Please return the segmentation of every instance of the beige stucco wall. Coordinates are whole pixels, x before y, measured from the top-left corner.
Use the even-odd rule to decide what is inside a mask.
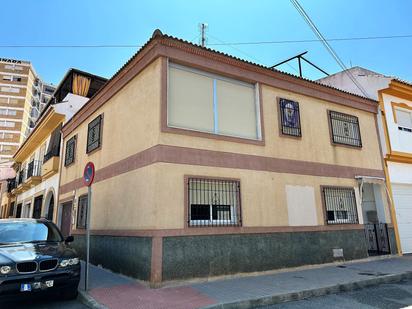
[[[97,170],[157,144],[160,127],[160,58],[151,64],[140,74],[131,81],[119,92],[114,96],[102,107],[77,128],[74,132],[64,139],[64,148],[66,141],[77,133],[77,140],[75,160],[75,164],[63,169],[62,174],[61,185],[82,176],[85,164],[89,161],[93,161]],[[88,123],[101,114],[103,114],[103,133],[101,149],[86,155],[86,147]]]
[[[354,187],[357,199],[359,220],[362,224],[362,214],[360,210],[358,184],[354,179],[345,179],[287,174],[236,169],[218,169],[211,167],[162,163],[152,165],[117,176],[94,184],[92,198],[92,214],[91,225],[92,229],[176,229],[183,228],[186,219],[184,213],[186,205],[184,201],[185,196],[184,183],[184,175],[193,175],[232,178],[239,179],[241,184],[241,193],[242,225],[246,227],[277,226],[288,226],[289,222],[286,189],[287,185],[311,187],[314,191],[317,225],[324,225],[323,205],[321,195],[321,185]],[[78,197],[87,193],[87,189],[83,188],[75,191],[75,205],[73,215],[76,219],[76,213]],[[61,200],[73,195],[73,191],[60,196]],[[301,217],[306,216],[303,206]],[[385,212],[389,221],[389,213]]]
[[[273,157],[375,169],[382,169],[377,133],[374,114],[276,89],[262,85],[263,112],[265,136],[265,146],[240,143],[176,134],[160,132],[161,80],[161,63],[159,58],[147,67],[143,72],[131,80],[125,87],[65,138],[64,143],[77,133],[76,157],[75,164],[62,168],[60,185],[63,185],[81,177],[85,164],[89,161],[93,161],[97,170],[158,144],[162,144]],[[287,226],[289,221],[285,185],[309,186],[314,188],[317,222],[320,226],[324,224],[320,185],[358,187],[355,179],[320,177],[246,170],[160,163],[152,165],[97,182],[93,186],[93,211],[91,225],[92,229],[160,229],[183,228],[185,220],[184,215],[184,175],[193,175],[217,177],[237,178],[241,180],[241,193],[243,226]],[[331,145],[327,112],[328,109],[350,114],[359,117],[363,145],[362,149]],[[302,139],[297,139],[279,136],[277,97],[289,98],[300,102],[302,129]],[[102,145],[99,150],[86,154],[87,127],[89,122],[100,114],[104,114]],[[75,196],[73,217],[76,217],[77,198],[86,192],[86,187],[60,195],[60,200]],[[358,212],[361,221],[362,214]]]
[[[378,138],[374,114],[300,95],[263,85],[262,88],[263,118],[265,134],[265,146],[246,144],[166,133],[162,133],[159,141],[160,143],[195,148],[216,150],[298,160],[352,166],[375,169],[382,169]],[[332,146],[329,130],[329,122],[327,110],[332,110],[357,116],[359,120],[363,147],[358,149],[344,146]],[[298,101],[301,115],[302,133],[302,139],[297,139],[279,135],[279,116],[277,98],[280,97]]]

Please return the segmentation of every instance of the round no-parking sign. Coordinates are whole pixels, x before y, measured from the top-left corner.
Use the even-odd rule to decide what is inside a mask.
[[[86,186],[91,186],[91,185],[93,182],[95,174],[95,168],[93,163],[92,162],[88,162],[85,167],[84,170],[83,177],[83,181]]]

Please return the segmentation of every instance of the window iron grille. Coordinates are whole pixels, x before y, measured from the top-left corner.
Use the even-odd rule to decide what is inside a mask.
[[[66,166],[74,162],[75,158],[75,156],[76,136],[71,137],[66,143],[65,158],[65,166]]]
[[[100,147],[101,143],[101,133],[102,115],[99,115],[99,116],[89,123],[88,127],[87,144],[87,153],[88,153]]]
[[[285,99],[279,99],[280,108],[281,122],[281,126],[282,134],[300,137],[301,135],[301,129],[300,116],[299,103],[297,102]]]
[[[327,224],[358,224],[358,217],[357,213],[355,193],[353,188],[328,187],[324,187],[323,192],[326,214],[326,220]]]
[[[358,118],[355,116],[333,111],[329,111],[329,117],[331,129],[332,139],[333,143],[347,145],[357,147],[362,147],[362,143]]]
[[[225,226],[241,226],[240,183],[241,182],[232,180],[224,180],[196,178],[188,178],[188,225],[194,227]]]

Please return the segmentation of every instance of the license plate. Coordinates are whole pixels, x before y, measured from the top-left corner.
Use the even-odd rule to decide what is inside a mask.
[[[31,284],[21,284],[20,291],[23,292],[30,292],[31,290]]]

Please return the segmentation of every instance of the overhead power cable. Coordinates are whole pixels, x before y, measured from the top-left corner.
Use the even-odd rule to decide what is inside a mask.
[[[5,44],[1,45],[0,43],[0,48],[140,48],[144,45],[124,44]],[[318,39],[301,39],[299,40],[283,40],[261,41],[230,42],[210,43],[206,45],[211,46],[223,46],[228,45],[232,46],[237,45],[257,45],[280,44],[308,43],[319,42],[323,41]],[[327,38],[327,42],[338,41],[355,41],[372,40],[391,39],[412,38],[412,34],[407,34],[403,35],[374,36],[356,37],[334,38]]]
[[[365,97],[370,98],[367,92],[348,69],[336,52],[324,37],[320,31],[303,8],[299,3],[298,0],[290,0],[291,2],[302,17],[327,50],[346,74]]]
[[[244,55],[253,60],[259,62],[257,63],[263,64],[263,61],[260,60],[254,56],[247,53],[243,51],[229,43],[227,43],[214,36],[209,34],[209,36],[216,40],[220,42],[221,43],[207,44],[208,45],[213,45],[228,46]],[[288,63],[285,64],[289,66],[289,67],[297,73],[298,73],[297,69]]]
[[[280,44],[299,43],[303,43],[322,42],[318,39],[303,39],[301,40],[289,40],[267,41],[263,41],[241,42],[230,42],[222,44],[223,43],[213,43],[207,45],[215,45],[213,46],[222,45],[253,45],[276,44]],[[412,38],[412,35],[392,35],[388,36],[376,36],[358,37],[336,38],[330,38],[326,41],[353,41],[370,40],[389,39]]]

